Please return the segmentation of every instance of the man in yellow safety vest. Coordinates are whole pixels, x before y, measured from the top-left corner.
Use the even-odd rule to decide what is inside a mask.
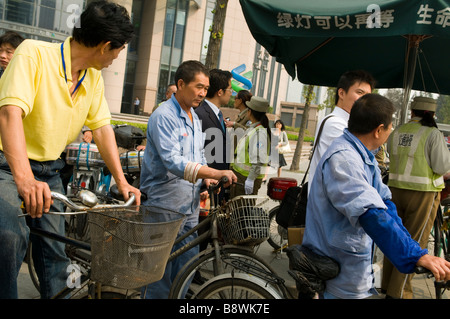
[[[437,127],[434,117],[436,109],[436,102],[433,98],[416,97],[411,104],[411,120],[407,123],[398,127],[390,136],[388,143],[388,151],[390,155],[389,178],[388,184],[392,193],[392,200],[397,206],[398,215],[402,218],[403,223],[413,239],[419,242],[422,248],[426,248],[429,236],[440,201],[440,192],[445,187],[443,175],[450,171],[450,153],[446,145],[442,134]],[[386,290],[387,297],[408,299],[412,297],[411,280],[413,275],[402,274],[395,269],[389,261],[385,260],[383,270],[382,290]]]

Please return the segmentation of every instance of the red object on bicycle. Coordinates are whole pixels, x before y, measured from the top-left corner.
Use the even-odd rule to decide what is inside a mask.
[[[205,200],[200,200],[200,211],[199,215],[203,217],[204,217],[208,216],[209,212],[210,205],[209,203],[209,199],[203,199]]]
[[[267,190],[267,194],[271,199],[276,200],[281,200],[283,199],[288,188],[297,186],[297,180],[293,178],[274,177],[269,179]]]

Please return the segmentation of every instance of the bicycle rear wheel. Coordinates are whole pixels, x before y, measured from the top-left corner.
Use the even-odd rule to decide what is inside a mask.
[[[279,206],[275,206],[277,207],[272,208],[269,213],[270,226],[269,237],[267,240],[270,245],[276,250],[279,250],[283,248],[287,245],[288,241],[287,240],[287,229],[284,228],[279,225],[276,221],[276,214],[277,216],[279,210]]]
[[[169,296],[172,299],[179,299],[188,298],[197,291],[202,284],[219,274],[215,265],[217,261],[216,256],[216,252],[212,249],[203,252],[184,267],[177,275],[173,283]],[[275,270],[261,258],[250,251],[245,249],[230,247],[222,247],[220,253],[221,262],[224,268],[223,272],[228,273],[232,271],[239,272],[246,272],[238,267],[241,261],[247,265],[254,267],[262,272],[275,273]]]
[[[237,275],[228,274],[220,278],[213,279],[213,281],[201,288],[201,289],[195,296],[196,299],[274,299],[281,298],[281,296],[269,286],[264,287],[264,283],[259,283],[257,278],[248,276],[238,276],[244,274],[235,274]]]

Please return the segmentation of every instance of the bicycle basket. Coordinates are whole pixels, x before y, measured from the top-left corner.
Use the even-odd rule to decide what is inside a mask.
[[[106,285],[126,289],[138,288],[161,279],[174,242],[185,216],[182,214],[156,207],[142,206],[133,206],[125,208],[112,208],[93,210],[89,211],[88,219],[91,230],[91,248],[92,252],[91,273],[91,279]]]
[[[242,245],[248,245],[250,246],[259,244],[266,240],[269,236],[269,229],[270,223],[267,205],[269,198],[255,195],[247,195],[234,198],[226,204],[223,211],[218,213],[217,218],[218,226],[222,234],[224,240],[227,244]]]

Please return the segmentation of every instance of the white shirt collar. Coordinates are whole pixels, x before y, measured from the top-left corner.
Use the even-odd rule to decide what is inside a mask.
[[[218,116],[220,109],[213,103],[205,98],[205,100],[211,108],[216,115],[218,118]]]

